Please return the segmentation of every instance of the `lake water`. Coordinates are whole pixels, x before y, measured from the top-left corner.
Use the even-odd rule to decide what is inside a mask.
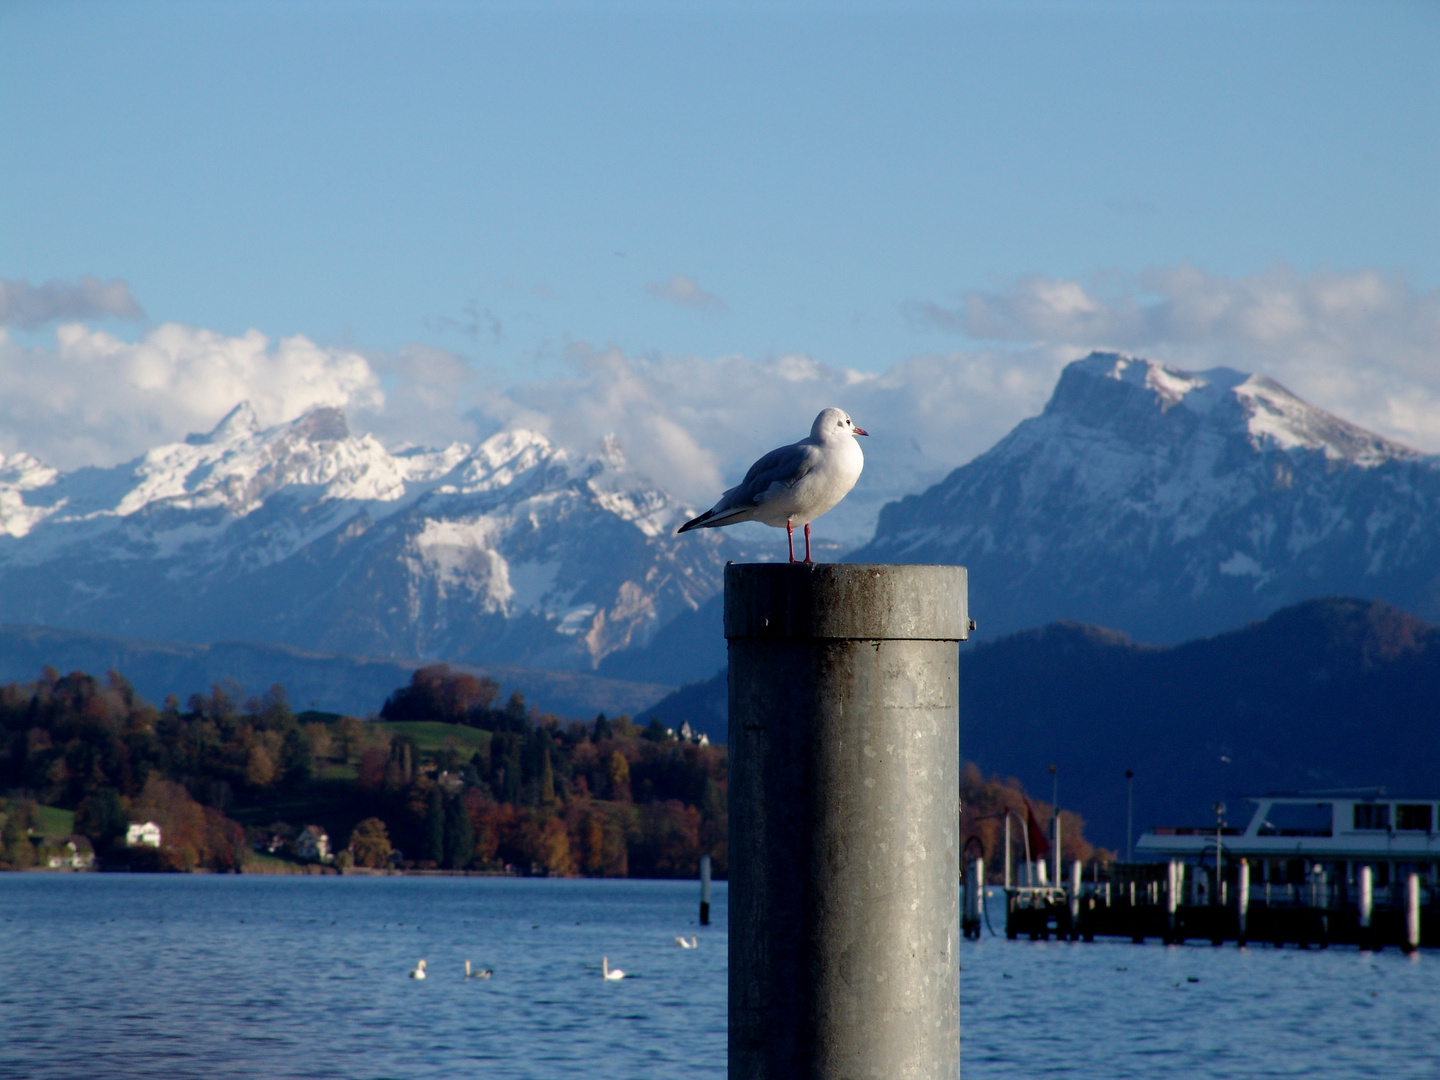
[[[696,883],[519,879],[65,875],[0,873],[0,1076],[25,1078],[488,1077],[698,1078],[723,1076],[725,1063],[726,889],[716,884],[713,927],[698,928]],[[1013,942],[990,937],[962,946],[962,1060],[966,1077],[1424,1077],[1440,1077],[1440,955],[1322,951]],[[608,985],[599,978],[602,954],[634,976]],[[490,981],[463,980],[464,960],[496,970]],[[405,976],[422,956],[431,976],[421,983]],[[682,951],[673,938],[698,933],[700,948]]]

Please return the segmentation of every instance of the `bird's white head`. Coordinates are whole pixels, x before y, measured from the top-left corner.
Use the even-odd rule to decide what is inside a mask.
[[[854,424],[849,414],[838,408],[831,407],[823,410],[817,417],[812,427],[811,438],[822,443],[848,436],[865,436],[869,433]]]

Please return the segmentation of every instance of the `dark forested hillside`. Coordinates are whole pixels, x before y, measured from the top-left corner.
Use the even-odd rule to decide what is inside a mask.
[[[1064,622],[976,646],[962,654],[962,747],[965,755],[989,769],[1043,786],[1051,763],[1059,768],[1061,804],[1075,806],[1091,824],[1093,838],[1112,847],[1124,844],[1125,769],[1135,770],[1136,829],[1153,824],[1206,822],[1213,801],[1252,792],[1384,786],[1393,792],[1435,793],[1440,780],[1440,629],[1383,603],[1331,598],[1303,603],[1234,631],[1168,648],[1140,646],[1113,632]]]
[[[1075,808],[1090,824],[1091,840],[1123,851],[1125,823],[1125,769],[1134,769],[1136,829],[1156,824],[1205,822],[1213,801],[1244,793],[1375,786],[1430,795],[1440,788],[1440,629],[1384,603],[1345,599],[1307,601],[1228,633],[1171,647],[1143,646],[1112,630],[1064,622],[961,648],[961,750],[986,772],[1015,777],[1039,793],[1050,792],[1049,764],[1057,765],[1061,805]],[[644,713],[677,725],[683,718],[714,733],[725,731],[726,682],[724,670],[711,679],[685,687]]]

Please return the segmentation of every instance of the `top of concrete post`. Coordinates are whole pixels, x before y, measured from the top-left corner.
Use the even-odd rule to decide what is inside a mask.
[[[822,564],[763,563],[726,565],[724,617],[726,638],[912,640],[965,640],[969,635],[967,568],[947,565]]]

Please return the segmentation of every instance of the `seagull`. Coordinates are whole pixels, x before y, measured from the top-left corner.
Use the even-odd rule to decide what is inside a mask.
[[[854,437],[869,434],[855,425],[847,412],[837,408],[826,408],[816,417],[809,438],[771,451],[753,464],[740,484],[724,492],[713,508],[680,526],[677,533],[753,520],[787,530],[790,562],[796,563],[793,547],[793,526],[803,523],[806,545],[804,563],[812,563],[810,548],[810,523],[838,504],[853,487],[863,470],[864,456]]]
[[[417,962],[417,966],[409,973],[409,977],[413,979],[426,979],[426,961],[422,959]]]
[[[675,940],[678,946],[684,949],[693,949],[698,947],[698,936],[692,935],[688,940],[681,936],[676,936]]]
[[[610,969],[608,965],[608,957],[602,957],[602,976],[605,981],[617,981],[625,978],[626,976],[622,969]]]

